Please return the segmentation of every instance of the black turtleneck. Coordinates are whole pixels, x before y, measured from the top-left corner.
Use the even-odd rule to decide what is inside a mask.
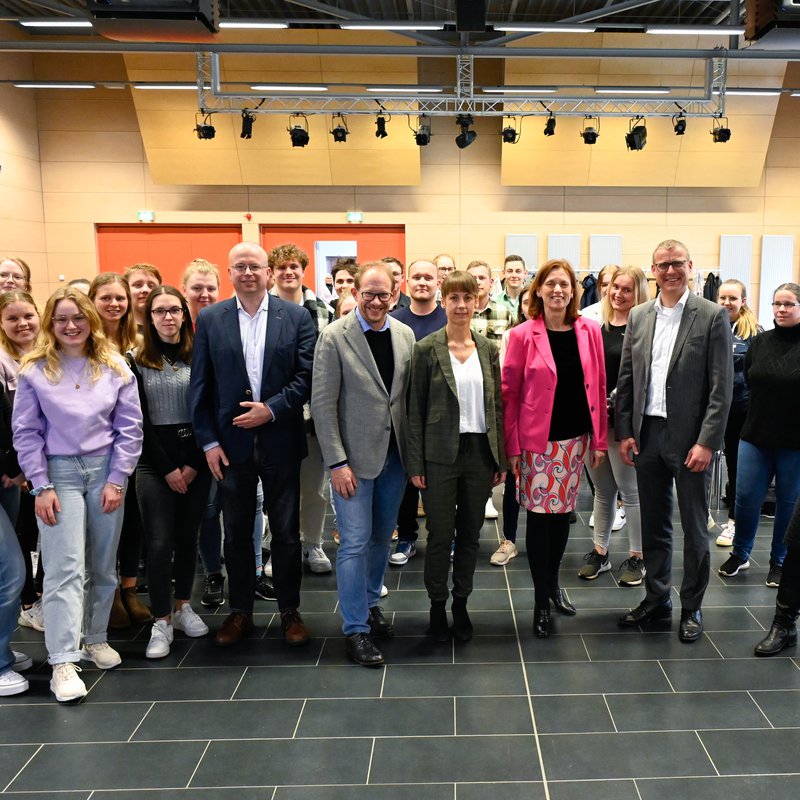
[[[365,331],[365,336],[382,379],[385,387],[388,394],[391,394],[393,380],[394,366],[394,357],[393,353],[390,328],[388,328],[382,331],[370,330]]]
[[[800,395],[800,324],[787,328],[777,327],[753,338],[745,357],[745,379],[750,390],[750,404],[740,438],[760,447],[800,450],[800,427],[797,423],[797,400]]]

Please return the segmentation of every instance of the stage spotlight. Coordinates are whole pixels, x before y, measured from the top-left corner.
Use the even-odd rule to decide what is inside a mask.
[[[429,117],[420,116],[417,130],[414,132],[416,144],[421,147],[429,144],[431,136],[431,122]]]
[[[387,118],[379,114],[376,118],[376,129],[375,134],[376,138],[382,139],[387,137],[388,133],[386,127]]]
[[[211,117],[208,115],[204,117],[203,122],[198,122],[196,116],[196,121],[195,132],[199,140],[207,140],[214,139],[217,131],[210,121]]]
[[[502,137],[503,143],[514,144],[518,141],[519,135],[516,129],[513,126],[509,125],[502,129]]]
[[[252,130],[255,120],[255,116],[246,109],[242,110],[242,125],[240,138],[247,139],[252,139]]]
[[[583,121],[583,126],[580,135],[583,139],[585,144],[590,145],[594,145],[599,137],[600,122],[599,117],[595,118],[591,117],[585,117]]]
[[[729,127],[727,127],[728,122],[727,117],[723,118],[721,117],[712,121],[712,128],[711,132],[714,143],[725,143],[729,141],[731,137],[731,131]],[[724,119],[725,123],[723,126],[722,120]]]
[[[546,122],[543,132],[545,136],[553,136],[555,132],[556,126],[556,120],[552,113],[551,113]]]
[[[304,147],[308,145],[310,139],[308,131],[308,123],[305,114],[294,114],[290,116],[290,125],[287,129],[290,134],[291,143],[293,147]]]
[[[339,113],[332,116],[332,124],[333,126],[330,132],[333,138],[334,142],[345,142],[349,133],[345,117]]]
[[[473,143],[477,136],[477,133],[469,128],[473,123],[473,119],[472,115],[467,114],[465,115],[458,115],[456,122],[460,126],[461,130],[460,134],[456,136],[455,141],[457,145],[460,149],[464,149]]]
[[[625,137],[627,149],[633,151],[642,151],[646,145],[647,137],[647,130],[645,124],[641,122],[642,118],[638,117],[630,121],[629,130]]]
[[[675,135],[681,136],[685,135],[687,124],[686,117],[682,114],[680,114],[672,117]]]

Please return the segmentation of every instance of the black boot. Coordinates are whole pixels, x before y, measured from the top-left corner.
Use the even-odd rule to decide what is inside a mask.
[[[776,655],[786,648],[797,645],[797,629],[795,623],[798,617],[798,609],[786,607],[776,602],[776,610],[772,625],[765,638],[756,645],[754,651],[756,656],[771,656]]]
[[[452,632],[455,639],[460,642],[467,642],[472,638],[473,632],[473,627],[467,611],[467,598],[461,597],[453,596],[451,610],[453,618],[453,625]]]
[[[549,638],[551,619],[549,604],[548,607],[535,607],[534,614],[534,634],[539,638]]]
[[[438,643],[444,643],[450,640],[450,632],[448,624],[446,609],[446,603],[443,601],[432,601],[430,611],[430,625],[427,633]]]

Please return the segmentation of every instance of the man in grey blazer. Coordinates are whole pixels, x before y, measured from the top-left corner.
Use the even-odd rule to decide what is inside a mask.
[[[358,273],[353,293],[358,303],[354,312],[324,328],[316,345],[313,375],[311,408],[324,461],[330,470],[340,538],[337,560],[338,592],[348,655],[363,666],[379,666],[384,660],[372,638],[393,636],[392,626],[386,621],[378,604],[399,506],[406,485],[405,456],[407,430],[406,399],[414,337],[411,328],[388,316],[396,282],[387,263],[369,262]]]
[[[671,617],[671,592],[673,480],[676,486],[684,544],[684,573],[680,591],[681,607],[680,640],[691,643],[703,635],[701,604],[708,583],[710,563],[707,528],[710,467],[714,451],[721,449],[732,393],[733,372],[731,331],[726,311],[689,291],[692,263],[686,246],[675,240],[665,240],[654,251],[652,270],[660,290],[659,298],[631,309],[625,336],[615,406],[616,432],[623,461],[635,465],[641,506],[646,593],[643,603],[618,620],[622,626],[637,626],[650,622],[668,622]]]

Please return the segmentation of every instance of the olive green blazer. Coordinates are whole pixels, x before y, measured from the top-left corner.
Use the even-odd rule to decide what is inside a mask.
[[[407,470],[409,475],[425,475],[425,461],[441,464],[455,464],[459,451],[459,405],[456,385],[447,344],[446,328],[442,328],[416,343],[412,355],[408,405],[408,457]],[[506,470],[506,459],[504,445],[500,363],[497,346],[487,338],[473,331],[471,336],[475,342],[483,376],[484,402],[488,440],[498,471]]]

